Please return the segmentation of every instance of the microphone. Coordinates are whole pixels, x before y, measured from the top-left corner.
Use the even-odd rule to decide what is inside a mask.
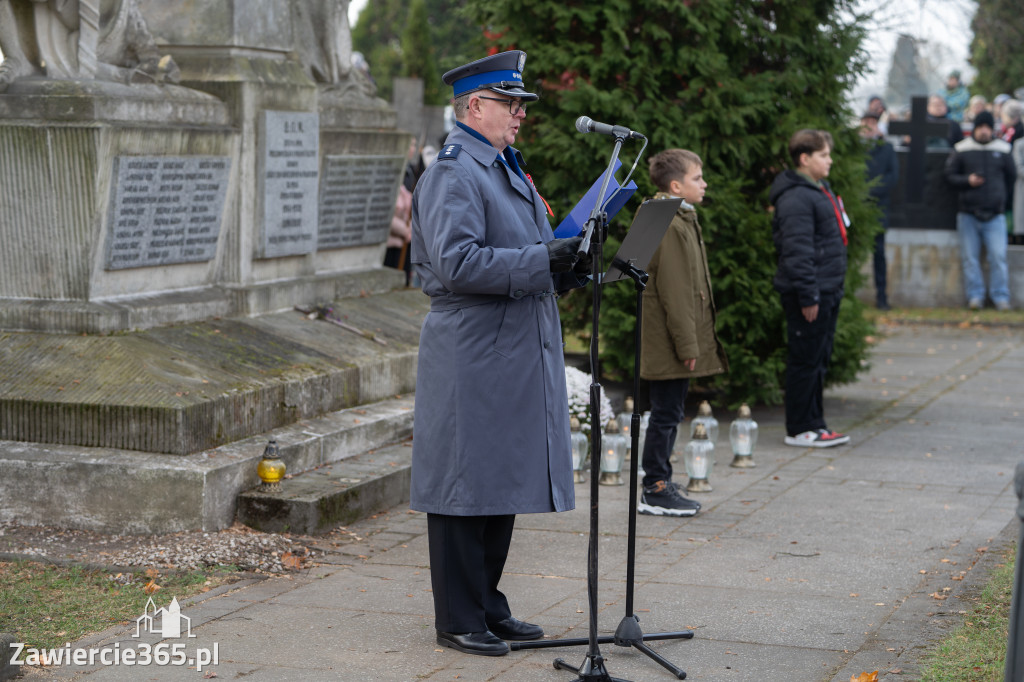
[[[595,133],[631,139],[647,139],[644,135],[638,132],[632,131],[623,126],[611,125],[594,121],[589,116],[581,116],[576,121],[575,126],[577,131],[581,133],[586,133],[595,132]]]

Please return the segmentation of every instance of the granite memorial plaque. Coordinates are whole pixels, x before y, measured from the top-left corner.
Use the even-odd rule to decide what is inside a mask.
[[[324,171],[320,189],[318,250],[382,243],[387,239],[399,184],[405,164],[405,157],[398,155],[326,155],[324,163]]]
[[[105,269],[112,270],[213,260],[215,256],[228,184],[231,161],[230,157],[196,156],[118,156],[114,160],[106,245]]]
[[[317,240],[319,156],[319,114],[306,112],[263,111],[264,119],[260,137],[262,156],[263,235],[258,257],[267,258],[307,254],[315,250]]]

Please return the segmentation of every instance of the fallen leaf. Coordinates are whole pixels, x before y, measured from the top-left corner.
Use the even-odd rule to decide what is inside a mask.
[[[208,670],[204,676],[204,679],[208,679],[217,678],[217,674],[214,671],[210,670],[209,672]]]
[[[871,673],[864,672],[859,675],[851,675],[850,682],[878,682],[878,672],[877,670]]]
[[[290,552],[285,552],[281,557],[281,562],[284,567],[291,570],[299,570],[302,565],[302,558]]]
[[[152,577],[149,582],[142,588],[146,595],[151,595],[161,588],[160,586],[156,584]]]
[[[154,579],[159,576],[159,571],[155,568],[146,569],[145,574],[148,578]]]

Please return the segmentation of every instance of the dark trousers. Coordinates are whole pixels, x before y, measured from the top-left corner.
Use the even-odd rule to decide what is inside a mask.
[[[873,262],[874,280],[876,291],[876,306],[888,305],[887,296],[887,267],[885,245],[885,230],[876,234],[874,247]]]
[[[435,611],[435,626],[438,631],[453,633],[481,632],[488,629],[487,622],[493,623],[509,618],[511,612],[505,595],[497,589],[510,547],[515,515],[485,516],[457,516],[427,514],[431,580]]]
[[[804,318],[799,301],[795,295],[782,295],[782,302],[787,324],[788,353],[785,383],[785,406],[787,435],[794,436],[807,431],[826,428],[823,410],[823,392],[826,374],[832,352],[842,292],[821,292],[818,314],[814,322],[809,322]]]
[[[649,392],[651,409],[642,456],[642,464],[644,471],[643,486],[649,487],[660,481],[670,482],[672,477],[672,467],[670,461],[671,452],[677,436],[677,429],[684,416],[684,404],[688,389],[689,379],[674,379],[670,380],[653,380],[649,382]]]

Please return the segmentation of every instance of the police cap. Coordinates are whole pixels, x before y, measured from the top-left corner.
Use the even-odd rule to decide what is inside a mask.
[[[526,52],[518,50],[513,50],[489,56],[451,70],[445,73],[442,78],[444,84],[453,86],[454,98],[476,90],[485,89],[514,98],[520,98],[525,101],[534,101],[539,99],[539,95],[525,91],[522,74],[526,59]]]

